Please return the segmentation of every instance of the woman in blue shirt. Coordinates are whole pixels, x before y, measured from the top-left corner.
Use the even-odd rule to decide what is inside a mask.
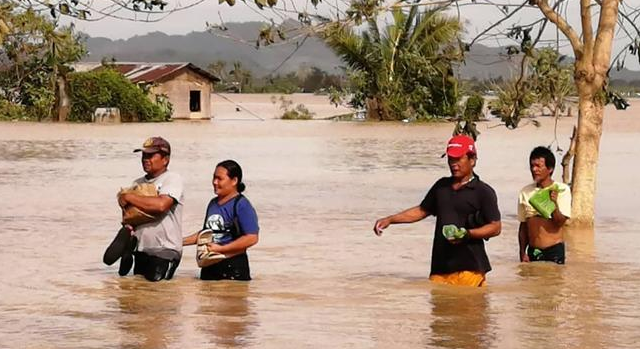
[[[257,214],[248,199],[241,194],[245,189],[245,185],[242,181],[242,170],[239,164],[232,160],[226,160],[216,165],[212,182],[214,191],[217,196],[210,201],[207,208],[203,229],[210,229],[212,233],[212,242],[208,243],[206,247],[209,252],[221,254],[227,257],[218,262],[202,268],[200,278],[204,280],[219,280],[226,279],[247,281],[251,279],[248,258],[245,250],[257,243],[259,230]],[[192,245],[197,243],[198,233],[183,238],[183,245]]]

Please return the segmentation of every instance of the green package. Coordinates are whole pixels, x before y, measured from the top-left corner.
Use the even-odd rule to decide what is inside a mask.
[[[455,225],[451,224],[448,225],[444,225],[442,229],[442,233],[445,238],[449,240],[453,240],[460,239],[464,238],[468,231],[464,228],[459,228]]]
[[[542,189],[536,192],[528,201],[531,205],[543,218],[547,219],[551,219],[552,214],[555,210],[556,206],[550,198],[550,191],[562,192],[556,182],[548,187]]]

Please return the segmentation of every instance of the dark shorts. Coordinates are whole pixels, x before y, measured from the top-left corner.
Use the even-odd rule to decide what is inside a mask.
[[[531,248],[530,245],[527,249],[527,253],[531,262],[540,261],[550,261],[559,264],[565,264],[565,247],[564,243],[559,243],[544,249]]]
[[[143,275],[148,281],[159,281],[163,279],[168,280],[172,278],[180,262],[179,258],[171,260],[153,256],[143,252],[134,252],[135,261],[134,268],[134,274],[139,275]]]
[[[246,252],[238,255],[231,257],[210,266],[202,268],[200,276],[201,280],[234,280],[247,281],[251,280],[248,258]]]

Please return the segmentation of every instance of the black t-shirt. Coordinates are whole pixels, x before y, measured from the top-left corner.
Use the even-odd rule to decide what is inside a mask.
[[[428,213],[437,217],[433,246],[431,266],[431,274],[447,274],[462,271],[477,271],[485,273],[492,270],[485,249],[483,239],[467,239],[458,244],[451,244],[442,234],[442,226],[449,224],[454,224],[458,227],[472,228],[467,226],[468,217],[478,212],[483,221],[487,223],[500,220],[500,216],[495,191],[487,184],[480,180],[478,176],[474,175],[474,179],[459,189],[453,191],[453,177],[442,178],[433,185],[419,206]]]

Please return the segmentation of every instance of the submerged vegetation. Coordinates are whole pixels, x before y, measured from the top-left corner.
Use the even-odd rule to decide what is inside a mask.
[[[351,96],[349,103],[356,108],[366,108],[367,118],[377,120],[401,120],[405,119],[422,120],[452,116],[457,114],[459,94],[457,80],[454,74],[454,65],[462,61],[458,38],[461,31],[460,23],[457,19],[448,17],[438,10],[434,9],[421,12],[417,7],[412,7],[408,12],[398,9],[393,9],[393,24],[380,29],[376,17],[372,17],[368,20],[366,30],[359,34],[351,26],[339,23],[332,24],[323,33],[323,38],[327,44],[349,67],[350,90],[344,91]]]
[[[29,8],[25,9],[10,2],[1,4],[0,13],[2,17],[0,35],[0,111],[0,120],[30,120],[73,121],[88,122],[92,120],[93,113],[97,107],[111,107],[120,109],[123,121],[156,121],[167,120],[170,115],[171,107],[166,101],[153,102],[142,88],[132,83],[119,73],[108,69],[92,72],[73,72],[71,66],[82,58],[86,53],[83,36],[75,32],[71,26],[59,26],[58,20]]]
[[[99,107],[114,106],[119,108],[122,121],[128,122],[135,121],[167,121],[170,117],[170,111],[151,101],[139,87],[132,83],[120,73],[109,68],[104,68],[95,71],[80,73],[72,73],[69,77],[69,92],[71,103],[70,121],[91,122],[94,110]]]

